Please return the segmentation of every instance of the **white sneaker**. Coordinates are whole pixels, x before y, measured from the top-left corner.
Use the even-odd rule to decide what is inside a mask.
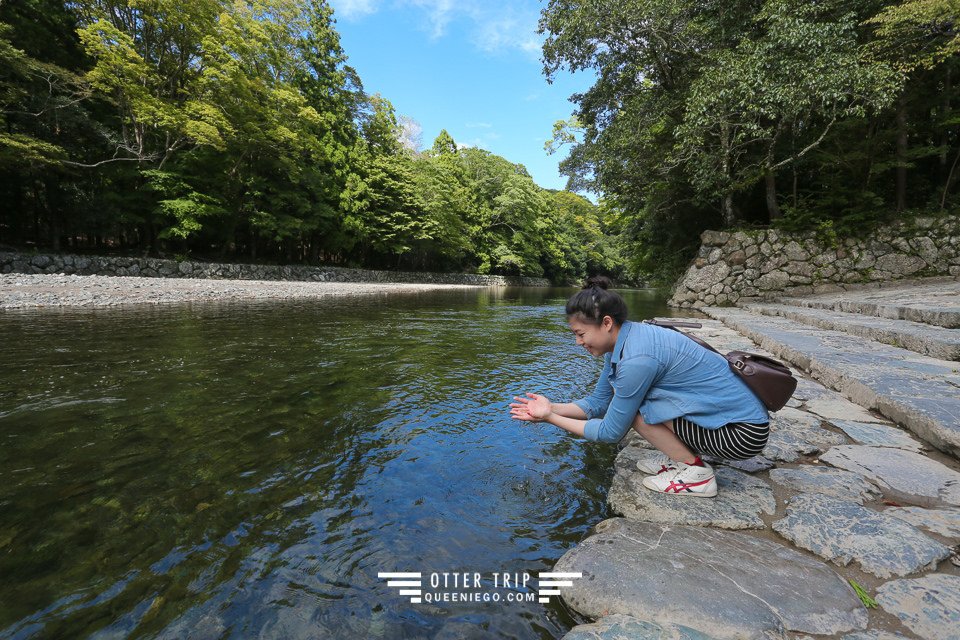
[[[638,460],[636,466],[641,472],[652,475],[657,475],[666,472],[676,470],[676,463],[666,455],[661,452],[647,458]]]
[[[682,463],[674,463],[677,468],[644,478],[643,485],[652,491],[674,495],[697,497],[713,497],[717,495],[717,485],[713,468],[708,465],[700,466],[689,465]]]

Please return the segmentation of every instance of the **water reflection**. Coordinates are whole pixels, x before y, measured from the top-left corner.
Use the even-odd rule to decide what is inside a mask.
[[[490,289],[313,301],[0,313],[3,366],[0,382],[0,638],[436,637],[557,638],[576,622],[558,603],[412,605],[376,576],[381,571],[535,572],[548,569],[604,515],[604,497],[615,447],[584,444],[549,426],[516,424],[505,411],[511,395],[531,388],[564,400],[591,387],[600,365],[572,343],[561,313],[568,289]],[[649,291],[628,294],[634,317],[669,313]]]

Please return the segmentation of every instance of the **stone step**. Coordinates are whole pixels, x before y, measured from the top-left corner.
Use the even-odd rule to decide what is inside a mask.
[[[640,621],[624,628],[624,617],[611,635],[585,637],[648,638],[714,638],[718,640],[759,640],[800,636],[805,634],[833,636],[866,628],[870,618],[849,584],[826,564],[776,541],[702,526],[670,525],[614,517],[597,524],[592,534],[560,558],[553,571],[582,575],[561,593],[565,603],[580,614],[593,618],[618,615]],[[675,503],[684,498],[665,496]]]
[[[778,302],[794,306],[847,312],[884,318],[905,320],[949,328],[960,328],[960,281],[949,279],[932,279],[925,283],[903,287],[891,286],[878,289],[860,290],[799,298],[783,297]]]
[[[905,348],[918,353],[946,360],[960,360],[960,331],[907,320],[898,320],[818,308],[800,307],[782,304],[751,304],[743,306],[748,310],[771,316],[779,316],[819,328],[840,331],[890,345]]]
[[[744,309],[708,307],[700,310],[749,337],[766,350],[808,372],[825,385],[839,391],[861,406],[876,410],[892,420],[908,428],[930,444],[960,458],[960,366],[955,362],[918,354],[908,350],[870,341],[842,332],[812,327],[786,318],[760,315]]]

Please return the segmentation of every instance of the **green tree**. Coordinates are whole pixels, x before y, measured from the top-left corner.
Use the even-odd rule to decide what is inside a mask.
[[[432,147],[432,152],[434,155],[453,154],[457,154],[457,147],[455,142],[451,135],[444,129],[443,129],[435,140]]]
[[[757,14],[758,33],[744,38],[735,48],[718,50],[707,60],[687,96],[683,123],[677,129],[679,160],[687,165],[693,186],[704,198],[719,197],[726,225],[734,224],[733,194],[763,180],[768,217],[773,221],[781,216],[775,174],[816,148],[838,121],[881,111],[891,104],[897,88],[895,73],[886,64],[865,59],[857,39],[857,16],[828,3],[811,4],[797,0],[769,0]]]
[[[63,3],[52,0],[24,0],[16,3],[0,3],[0,196],[6,205],[0,213],[0,236],[11,242],[47,243],[58,251],[61,239],[74,226],[98,226],[104,219],[103,213],[87,201],[92,184],[73,166],[103,151],[98,124],[87,103],[91,92],[83,77],[88,60],[83,54],[76,33],[76,16]]]

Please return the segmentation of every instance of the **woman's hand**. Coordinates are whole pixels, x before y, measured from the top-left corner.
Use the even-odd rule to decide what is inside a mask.
[[[544,396],[527,392],[525,397],[514,397],[515,402],[510,404],[510,409],[511,417],[518,420],[539,422],[547,418],[552,413],[552,404],[549,399]]]

